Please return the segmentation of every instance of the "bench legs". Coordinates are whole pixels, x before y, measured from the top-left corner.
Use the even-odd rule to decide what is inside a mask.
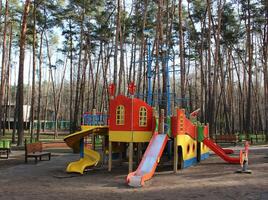
[[[37,155],[33,157],[34,156],[29,156],[34,158],[35,158],[35,164],[37,164],[38,160],[41,161],[42,161],[42,157],[44,156],[48,156],[48,160],[51,160],[51,154],[48,154],[44,155]],[[28,163],[28,157],[26,154],[25,157],[25,163]]]
[[[0,158],[4,158],[8,159],[9,157],[10,149],[3,149],[1,150],[0,151]],[[7,155],[5,156],[7,157],[1,157],[2,153]]]
[[[51,154],[48,154],[48,160],[52,159],[51,158]],[[42,157],[41,155],[39,160],[42,161]]]

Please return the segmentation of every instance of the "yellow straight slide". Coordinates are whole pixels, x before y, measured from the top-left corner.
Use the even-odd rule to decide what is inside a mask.
[[[89,149],[84,149],[84,158],[80,158],[80,160],[78,161],[73,162],[69,163],[69,164],[66,170],[68,172],[76,172],[82,174],[84,173],[85,168],[92,166],[96,166],[98,163],[100,159],[100,154],[97,152],[93,150]]]
[[[64,138],[64,140],[68,146],[74,150],[75,152],[79,152],[80,148],[80,140],[90,134],[93,134],[104,135],[108,134],[108,126],[82,126],[82,130],[69,135]],[[95,166],[97,165],[100,159],[100,154],[97,152],[93,150],[84,148],[84,157],[77,161],[69,163],[66,170],[68,172],[74,172],[78,173],[83,174],[84,171],[86,167]]]

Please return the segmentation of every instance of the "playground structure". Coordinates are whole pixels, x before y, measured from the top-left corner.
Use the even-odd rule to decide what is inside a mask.
[[[114,85],[110,85],[110,102],[109,115],[95,112],[85,114],[81,131],[66,136],[64,140],[75,152],[80,152],[80,159],[69,164],[66,170],[68,172],[74,172],[83,174],[87,167],[96,166],[100,161],[104,164],[108,154],[108,171],[111,171],[113,162],[117,154],[120,160],[128,157],[129,173],[126,180],[129,185],[136,187],[143,186],[145,181],[151,179],[162,156],[167,155],[170,159],[170,163],[173,163],[173,168],[175,173],[180,169],[189,167],[209,157],[209,149],[213,151],[226,162],[233,164],[240,164],[240,157],[232,157],[227,155],[234,152],[231,150],[224,150],[209,138],[209,126],[187,118],[184,110],[177,108],[174,113],[170,118],[169,123],[165,123],[166,118],[162,109],[159,118],[157,110],[138,98],[134,98],[135,86],[133,83],[129,88],[130,97],[119,95],[115,97]],[[101,154],[96,149],[96,137],[101,138]],[[136,170],[133,170],[134,158],[140,162]],[[87,143],[89,135],[91,138],[91,148]],[[144,145],[149,142],[148,146]],[[173,145],[173,149],[169,148]]]
[[[161,158],[166,156],[168,159],[161,159],[171,164],[175,173],[180,169],[189,167],[209,157],[209,149],[213,151],[225,161],[232,164],[240,164],[240,158],[231,157],[227,154],[234,153],[230,149],[224,150],[209,138],[209,125],[202,124],[195,119],[198,111],[192,112],[188,120],[184,109],[176,108],[176,95],[170,92],[170,83],[169,72],[176,72],[169,69],[169,63],[170,58],[167,51],[163,52],[164,57],[159,59],[166,66],[164,71],[166,78],[166,83],[165,94],[158,90],[156,95],[153,93],[152,86],[153,77],[158,73],[156,69],[152,68],[152,64],[159,58],[154,59],[150,41],[147,45],[147,64],[147,89],[146,102],[138,98],[140,94],[135,93],[136,86],[132,82],[128,86],[128,96],[121,95],[115,96],[116,88],[114,84],[109,85],[109,90],[110,100],[108,113],[98,113],[94,109],[92,113],[85,113],[83,123],[82,130],[78,132],[65,137],[65,143],[76,151],[80,152],[80,160],[70,163],[67,168],[66,172],[77,172],[83,174],[85,169],[88,167],[97,165],[101,159],[104,165],[108,154],[108,171],[112,171],[113,160],[118,157],[121,162],[123,158],[128,159],[128,165],[129,173],[126,179],[127,183],[131,186],[138,187],[144,185],[145,181],[151,179]],[[95,137],[101,137],[101,154],[94,150],[96,146],[95,141]],[[88,150],[85,146],[87,138],[91,134],[91,150]],[[137,170],[133,171],[134,157],[138,164]],[[155,109],[161,104],[165,105],[165,109],[161,110]],[[163,94],[167,102],[163,104],[162,99]],[[171,99],[173,94],[173,104]]]

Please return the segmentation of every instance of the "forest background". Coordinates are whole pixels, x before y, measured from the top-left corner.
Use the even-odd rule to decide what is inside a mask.
[[[185,108],[189,112],[200,108],[199,120],[210,124],[210,135],[242,133],[247,135],[260,133],[268,135],[268,66],[267,62],[268,52],[268,4],[266,0],[108,0],[24,0],[0,0],[0,62],[1,69],[0,116],[4,122],[10,122],[11,105],[15,105],[14,115],[18,125],[14,132],[18,137],[17,144],[22,145],[24,136],[23,115],[23,105],[31,105],[30,116],[31,136],[38,139],[40,134],[40,126],[33,130],[34,121],[46,120],[48,110],[53,110],[54,114],[53,121],[66,120],[71,121],[70,132],[75,131],[81,123],[81,117],[84,112],[91,112],[94,108],[99,112],[107,112],[109,99],[108,87],[110,83],[116,84],[116,93],[128,95],[127,86],[133,80],[137,87],[136,92],[138,97],[147,100],[148,76],[152,76],[153,105],[167,109],[167,88],[170,89],[173,110],[177,107]],[[6,123],[0,123],[0,137],[5,135]],[[152,66],[150,74],[147,66]]]

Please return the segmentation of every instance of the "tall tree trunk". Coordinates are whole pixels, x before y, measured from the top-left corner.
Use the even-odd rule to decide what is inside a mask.
[[[124,95],[125,93],[125,83],[124,85],[125,81],[125,72],[124,67],[125,69],[124,62],[124,32],[125,26],[124,28],[122,24],[121,23],[121,13],[120,16],[120,25],[119,34],[120,50],[120,63],[119,76],[118,91],[120,95],[122,89],[123,93]],[[124,11],[123,9],[122,13]]]
[[[38,77],[39,75],[38,90],[38,101],[37,112],[38,114],[37,119],[38,117],[37,128],[36,139],[38,142],[40,138],[41,122],[41,106],[42,90],[42,62],[43,58],[42,54],[43,40],[44,30],[42,30],[40,34],[40,40],[39,57],[39,72]]]
[[[179,12],[179,42],[180,60],[180,70],[181,88],[181,106],[182,108],[186,108],[186,103],[185,99],[186,95],[185,85],[186,79],[185,75],[186,73],[185,67],[184,52],[184,40],[183,31],[182,22],[183,24],[182,15],[182,0],[179,0],[179,8],[178,6]]]
[[[46,42],[47,52],[47,53],[49,64],[49,72],[51,80],[52,86],[53,99],[54,111],[55,112],[54,117],[55,124],[54,131],[54,138],[56,138],[58,136],[57,127],[58,129],[57,124],[57,95],[55,87],[55,83],[52,71],[53,65],[52,67],[51,55],[49,47],[48,39],[45,33]],[[56,68],[54,68],[55,70],[56,72]]]
[[[212,73],[211,64],[211,0],[207,0],[208,19],[208,34],[207,38],[208,42],[207,59],[208,79],[207,77],[208,83],[208,96],[207,107],[208,109],[207,114],[208,112],[206,119],[207,117],[210,127],[210,133],[213,137],[214,132],[213,127],[213,108],[211,107],[213,99],[212,101],[212,81],[211,77]]]
[[[121,21],[121,0],[117,0],[117,8],[116,25],[116,32],[115,39],[114,56],[114,65],[113,82],[116,86],[116,88],[118,88],[116,92],[117,95],[119,93],[118,89],[119,89],[117,85],[118,81],[117,80],[118,69],[116,68],[118,68],[117,63],[118,51],[118,47],[119,37],[121,26],[120,19]]]
[[[72,130],[73,132],[77,130],[79,126],[78,122],[79,122],[78,118],[80,117],[79,114],[79,109],[80,99],[79,99],[81,91],[80,91],[81,73],[82,60],[82,56],[84,45],[83,46],[84,38],[84,27],[83,29],[84,17],[85,11],[83,8],[80,26],[80,45],[79,43],[80,48],[78,64],[77,77],[76,86],[75,103],[74,111],[73,122],[73,128]]]
[[[46,93],[45,98],[46,96],[45,101],[45,105],[42,113],[43,113],[44,124],[43,127],[43,131],[45,130],[47,117],[48,103],[48,97],[50,90],[50,79],[51,81],[50,72],[49,75],[48,81],[46,85],[47,86],[46,89]]]
[[[3,24],[2,23],[2,15],[3,5],[2,0],[0,2],[0,24]],[[2,26],[0,25],[0,32],[2,32]]]
[[[69,52],[70,54],[70,108],[69,106],[70,114],[69,120],[70,122],[70,133],[74,132],[73,131],[73,45],[72,28],[72,24],[70,20],[69,22],[69,26],[70,36],[69,34],[70,42]]]
[[[4,114],[3,113],[4,108],[3,105],[5,96],[5,92],[6,76],[6,45],[7,29],[8,25],[7,23],[9,11],[8,8],[8,0],[6,0],[5,11],[4,28],[3,36],[2,53],[2,61],[1,78],[1,82],[0,99],[0,137],[1,139],[1,135],[5,132],[2,132],[2,126],[3,124],[4,126],[3,120]]]
[[[251,44],[251,22],[250,4],[250,0],[247,0],[247,7],[248,5],[247,12],[247,30],[246,28],[247,36],[247,56],[248,74],[248,87],[247,98],[246,117],[245,124],[246,138],[249,139],[249,135],[251,132],[251,102],[252,78],[252,48],[253,48]]]
[[[18,135],[18,140],[17,145],[20,146],[23,144],[24,132],[24,127],[23,110],[23,106],[24,94],[23,90],[24,86],[24,69],[25,49],[26,34],[27,28],[27,17],[29,12],[30,4],[30,0],[26,0],[24,5],[24,9],[22,22],[21,31],[19,47],[20,46],[19,64],[19,68],[18,85],[17,90],[18,100],[17,104],[18,108],[18,129],[17,127]]]
[[[265,13],[266,22],[267,22],[265,27],[264,28],[263,49],[263,61],[264,81],[264,91],[265,101],[264,106],[266,111],[265,112],[265,128],[266,138],[266,142],[268,142],[268,106],[268,12]],[[268,9],[268,4],[266,4],[266,12]]]
[[[147,14],[148,0],[145,0],[144,2],[143,17],[143,21],[141,33],[140,51],[139,55],[138,70],[138,74],[137,89],[137,93],[140,94],[141,89],[142,73],[142,67],[144,63],[144,57],[145,55],[143,54],[145,46],[145,41],[144,32],[146,25],[147,18]],[[150,53],[149,51],[148,53]],[[150,62],[149,60],[148,62]]]
[[[35,102],[35,85],[36,67],[36,5],[35,0],[33,2],[34,6],[33,11],[33,40],[32,49],[33,63],[32,80],[32,89],[31,106],[31,111],[30,120],[31,118],[30,127],[31,125],[30,130],[31,131],[30,133],[31,141],[33,141],[34,133],[34,126]]]
[[[13,34],[13,26],[11,22],[10,24],[9,41],[9,45],[8,62],[8,75],[7,80],[8,84],[7,91],[7,108],[6,113],[7,117],[8,131],[10,131],[10,127],[11,109],[10,110],[11,106],[11,90],[10,92],[11,84],[11,66],[12,54],[12,50]]]
[[[62,93],[64,82],[65,75],[66,71],[67,61],[67,57],[64,63],[63,75],[62,75],[61,79],[60,86],[58,94],[56,94],[57,96],[56,100],[55,98],[56,103],[55,112],[55,129],[54,138],[55,140],[58,136],[58,120],[60,108],[61,101],[62,97]],[[53,81],[52,82],[53,84]]]

